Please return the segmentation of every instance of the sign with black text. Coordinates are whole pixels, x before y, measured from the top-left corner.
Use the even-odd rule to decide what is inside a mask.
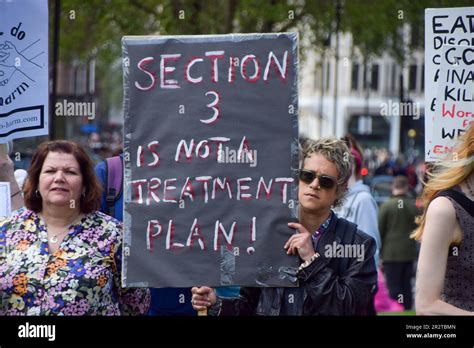
[[[200,285],[295,286],[290,270],[298,264],[297,257],[286,256],[283,245],[294,232],[286,225],[297,217],[296,170],[298,166],[297,35],[292,33],[269,34],[160,37],[123,37],[123,50],[125,117],[124,142],[125,180],[124,197],[124,270],[123,285],[128,286],[178,287]]]
[[[9,1],[0,1],[0,143],[5,143],[12,139],[44,135],[48,134],[48,100],[49,96],[48,73],[48,2],[44,0],[13,0]]]
[[[463,118],[458,123],[465,123],[463,130],[473,117],[472,109],[458,114],[456,111],[451,118],[448,111],[446,102],[472,103],[474,99],[473,92],[473,62],[472,58],[474,45],[474,6],[464,8],[442,8],[425,10],[425,147],[425,161],[433,161],[447,159],[452,151],[453,132],[457,134],[457,126],[452,128],[453,122],[449,122],[449,116],[451,120]],[[444,45],[467,46],[460,57],[453,55],[453,50],[445,50]],[[462,76],[457,74],[460,69],[454,69],[451,63],[454,59],[463,61],[467,68]],[[451,76],[441,74],[443,70],[452,72]],[[439,89],[443,92],[438,95]],[[444,100],[439,100],[440,95]]]
[[[452,159],[457,160],[457,154],[454,150],[458,142],[458,138],[466,132],[472,122],[474,122],[474,59],[470,62],[466,59],[470,55],[474,56],[474,46],[465,46],[443,45],[441,60],[440,79],[443,82],[438,83],[437,106],[434,118],[436,127],[434,127],[432,140],[436,144],[440,144],[433,148],[447,155],[444,159]]]

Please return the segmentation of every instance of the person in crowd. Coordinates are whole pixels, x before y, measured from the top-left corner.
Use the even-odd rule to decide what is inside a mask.
[[[374,238],[377,247],[374,257],[377,269],[379,264],[379,251],[381,247],[381,240],[379,231],[377,218],[378,208],[376,203],[370,192],[370,188],[362,182],[362,169],[364,161],[363,152],[362,148],[352,134],[348,133],[343,139],[349,147],[353,160],[353,169],[348,184],[348,191],[342,205],[334,209],[338,216],[356,224],[360,230]],[[374,315],[376,310],[374,304],[373,309]]]
[[[382,250],[381,255],[386,282],[391,298],[404,305],[405,310],[411,310],[413,305],[412,296],[412,282],[414,262],[417,256],[416,242],[410,238],[411,232],[416,228],[415,219],[417,211],[414,201],[408,195],[409,188],[408,179],[404,176],[395,176],[392,186],[392,196],[388,201],[381,205],[379,213],[379,227],[382,239]]]
[[[212,288],[205,286],[192,288],[193,298],[193,305],[196,310],[203,310],[209,308],[209,314],[234,315],[368,315],[377,279],[374,257],[376,246],[374,239],[358,229],[356,225],[338,217],[330,208],[340,204],[344,196],[349,178],[352,172],[352,160],[347,156],[349,150],[343,141],[331,138],[305,142],[304,157],[299,174],[299,192],[300,216],[299,223],[289,223],[288,227],[296,229],[297,233],[291,236],[283,247],[287,253],[299,256],[300,266],[295,271],[299,286],[295,288],[264,288],[242,287],[238,299],[225,299],[218,297]],[[328,251],[334,243],[339,244],[342,248],[349,243],[355,249],[362,251],[361,255],[346,255],[339,257]]]
[[[393,171],[394,163],[392,159],[391,161],[391,155],[385,150],[381,152],[380,152],[378,158],[379,164],[377,168],[376,168],[374,172],[374,176],[384,175],[388,175],[393,176]]]
[[[409,191],[413,193],[414,196],[416,196],[416,188],[418,184],[418,179],[416,171],[416,158],[411,158],[408,162],[408,163],[405,169],[407,178],[408,180],[408,185]]]
[[[9,217],[0,221],[0,315],[110,315],[143,314],[148,310],[150,298],[149,289],[121,288],[122,225],[115,219],[97,211],[100,203],[101,189],[95,176],[92,163],[82,147],[70,141],[52,141],[40,145],[32,160],[24,190],[25,208],[18,209]]]
[[[430,178],[423,191],[422,198],[425,204],[425,209],[422,216],[418,220],[419,226],[413,235],[416,240],[421,240],[421,246],[417,270],[415,304],[417,315],[474,315],[474,216],[474,122],[461,139],[457,149],[453,153],[453,160],[440,163],[437,170],[429,174]]]
[[[348,191],[344,200],[340,207],[334,209],[338,216],[356,224],[360,230],[373,237],[377,245],[375,256],[376,265],[378,265],[379,259],[379,251],[381,247],[381,239],[378,227],[378,222],[377,218],[378,210],[377,204],[372,196],[369,187],[363,183],[361,171],[364,162],[362,149],[356,140],[351,134],[347,134],[344,138],[350,150],[354,163],[353,169],[348,184]]]

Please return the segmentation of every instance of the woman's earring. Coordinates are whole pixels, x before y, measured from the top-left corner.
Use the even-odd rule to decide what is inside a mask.
[[[41,197],[39,192],[37,189],[35,192],[35,196],[38,198],[40,198]]]
[[[82,193],[82,197],[85,198],[85,194],[86,194],[84,190]]]

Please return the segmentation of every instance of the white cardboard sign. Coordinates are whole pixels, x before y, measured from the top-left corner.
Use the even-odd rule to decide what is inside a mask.
[[[443,50],[443,45],[469,46],[474,48],[474,7],[467,7],[463,8],[449,8],[425,9],[425,136],[425,161],[433,161],[445,159],[450,153],[450,138],[446,136],[447,128],[444,129],[445,137],[443,137],[443,127],[448,125],[440,122],[439,116],[442,111],[442,105],[438,97],[438,90],[444,90],[447,86],[446,76],[442,77],[442,70],[453,70],[447,62],[450,57],[442,56],[447,54]],[[456,94],[455,98],[457,102],[472,103],[473,84],[471,79],[471,83],[467,82],[462,85],[448,87],[458,89],[466,89],[465,93],[461,90],[459,98],[457,97],[458,91],[452,91],[451,95]],[[472,53],[467,53],[465,63],[472,68]],[[455,101],[450,99],[450,103]]]
[[[47,0],[0,0],[0,143],[4,143],[12,139],[37,136],[48,134],[48,100],[49,96],[48,81],[48,5]]]

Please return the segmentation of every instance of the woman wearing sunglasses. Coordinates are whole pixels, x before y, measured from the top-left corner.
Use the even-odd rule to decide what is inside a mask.
[[[299,288],[256,288],[242,287],[238,299],[220,299],[212,288],[208,287],[193,288],[192,306],[197,310],[209,309],[209,314],[226,315],[368,315],[377,278],[374,257],[376,246],[373,238],[358,230],[355,225],[339,217],[332,211],[332,207],[340,205],[346,191],[348,181],[352,172],[352,161],[349,149],[343,141],[334,139],[321,139],[317,141],[306,141],[303,149],[301,169],[299,173],[299,192],[300,216],[299,223],[288,223],[289,227],[298,231],[288,239],[284,247],[287,253],[299,256],[300,265],[296,272]]]

